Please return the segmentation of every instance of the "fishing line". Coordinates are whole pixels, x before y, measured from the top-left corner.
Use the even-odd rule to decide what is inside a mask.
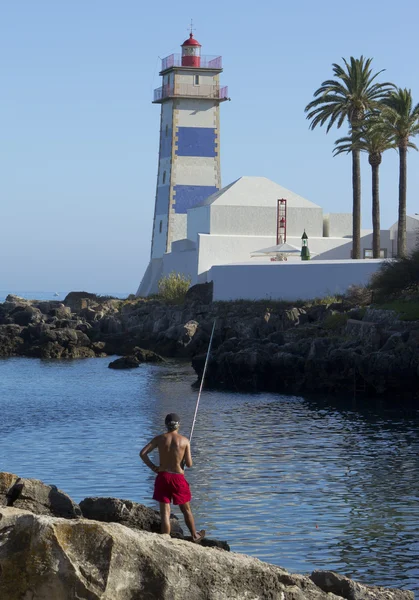
[[[215,329],[216,324],[216,320],[215,318],[210,339],[206,357],[204,368],[201,380],[197,401],[193,421],[189,440],[191,441],[199,405],[201,395],[203,387],[205,376],[209,358],[211,348]]]

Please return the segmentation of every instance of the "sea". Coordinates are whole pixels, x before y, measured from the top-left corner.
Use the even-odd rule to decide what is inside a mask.
[[[235,552],[245,553],[304,575],[315,569],[334,570],[365,583],[419,591],[419,414],[398,409],[388,412],[375,403],[363,404],[338,398],[309,398],[276,394],[211,391],[203,389],[192,442],[193,468],[186,472],[193,493],[192,507],[198,528],[206,528],[208,536],[228,541]],[[139,459],[139,450],[163,429],[164,416],[171,411],[181,414],[183,434],[189,435],[197,398],[194,373],[188,362],[170,360],[161,365],[145,364],[134,370],[118,371],[107,368],[112,357],[61,361],[20,358],[0,359],[0,470],[58,485],[77,502],[89,496],[113,496],[157,507],[152,499],[154,476]],[[54,293],[30,292],[32,298],[51,299]],[[174,512],[181,519],[180,511],[175,506]]]

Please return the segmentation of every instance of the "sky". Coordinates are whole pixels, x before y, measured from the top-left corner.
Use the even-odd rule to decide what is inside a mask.
[[[331,155],[336,138],[348,134],[345,126],[326,135],[324,128],[311,131],[303,109],[323,81],[332,77],[332,64],[354,55],[372,57],[374,70],[387,69],[379,78],[411,89],[415,103],[419,102],[417,25],[419,18],[418,0],[403,0],[398,10],[389,0],[354,0],[348,5],[325,0],[319,3],[303,0],[291,2],[234,0],[199,3],[128,0],[0,0],[0,290],[83,290],[107,293],[135,293],[149,260],[157,171],[160,105],[151,104],[153,89],[160,86],[159,59],[179,51],[192,17],[203,54],[223,56],[222,84],[228,85],[231,101],[221,104],[221,161],[223,186],[243,175],[265,176],[322,206],[325,212],[352,212],[351,157]],[[381,222],[384,229],[397,221],[398,183],[398,156],[395,150],[384,153],[381,171]],[[408,213],[419,212],[419,153],[411,151],[408,157]],[[371,227],[370,170],[366,156],[362,162],[362,227]]]

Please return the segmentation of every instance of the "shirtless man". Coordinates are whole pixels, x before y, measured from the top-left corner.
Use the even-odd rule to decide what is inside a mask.
[[[146,465],[157,474],[155,482],[153,499],[157,500],[160,504],[161,534],[170,534],[170,504],[173,499],[173,505],[178,505],[183,514],[187,526],[191,534],[193,542],[198,543],[205,537],[205,529],[197,532],[190,506],[191,494],[189,485],[184,476],[184,464],[189,468],[193,467],[189,440],[178,433],[181,418],[175,413],[169,413],[164,420],[168,432],[157,436],[141,450],[140,456]],[[158,449],[160,466],[155,465],[147,455],[156,448]]]

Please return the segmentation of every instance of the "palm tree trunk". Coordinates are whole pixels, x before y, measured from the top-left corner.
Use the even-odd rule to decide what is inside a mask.
[[[353,196],[353,238],[352,259],[361,259],[361,246],[360,242],[361,222],[361,185],[360,162],[360,150],[352,150],[352,174]]]
[[[373,258],[380,258],[380,212],[379,189],[379,164],[371,165],[372,171],[372,213],[373,235]]]
[[[398,238],[397,242],[398,250],[398,257],[406,256],[407,252],[406,229],[406,207],[407,185],[407,148],[400,145],[399,150],[400,161],[399,178],[399,206],[398,229]]]

